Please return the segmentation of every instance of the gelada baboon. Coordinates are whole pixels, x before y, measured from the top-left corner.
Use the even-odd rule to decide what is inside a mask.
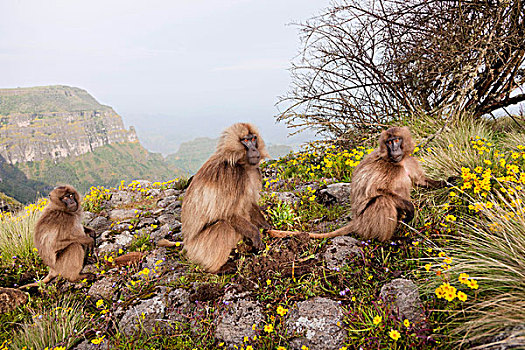
[[[427,178],[417,159],[410,154],[414,151],[414,144],[409,129],[405,127],[394,127],[382,132],[379,141],[379,148],[365,157],[355,169],[353,173],[351,188],[352,220],[348,225],[329,233],[309,233],[312,238],[327,238],[355,233],[366,239],[376,238],[382,241],[387,241],[392,237],[400,219],[406,222],[412,221],[414,214],[414,206],[411,200],[410,193],[413,185],[431,188],[439,188],[447,185],[447,181],[438,181]],[[269,234],[275,237],[281,237],[297,233],[286,231],[268,230]],[[449,181],[453,181],[452,177]]]
[[[80,273],[84,265],[87,250],[93,246],[95,240],[86,234],[94,234],[93,230],[84,227],[81,222],[82,218],[82,209],[78,192],[72,186],[67,185],[57,187],[50,192],[48,205],[44,209],[35,226],[34,235],[34,243],[42,260],[49,268],[49,274],[41,281],[46,284],[59,275],[72,282],[82,279],[88,276]],[[38,285],[38,281],[21,287],[26,288]]]
[[[202,266],[206,271],[215,273],[227,262],[230,252],[243,237],[249,238],[257,249],[263,248],[259,228],[270,228],[257,204],[262,183],[262,176],[258,166],[261,159],[269,157],[264,142],[253,125],[246,123],[236,123],[225,130],[221,136],[215,152],[195,174],[184,196],[181,216],[184,245],[188,259]],[[159,245],[167,246],[174,245],[164,239]]]

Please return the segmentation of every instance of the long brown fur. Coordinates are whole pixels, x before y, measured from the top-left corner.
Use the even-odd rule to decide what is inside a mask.
[[[248,237],[257,248],[261,248],[262,244],[259,228],[270,228],[257,205],[262,183],[262,177],[258,164],[250,165],[247,161],[247,153],[240,139],[250,134],[257,136],[257,148],[262,159],[269,157],[264,143],[255,126],[247,123],[236,123],[225,130],[222,134],[215,152],[196,173],[184,196],[181,216],[184,245],[188,259],[201,266],[207,271],[215,273],[227,262],[230,252],[243,237]],[[164,240],[160,244],[164,246],[169,246],[175,244]]]
[[[414,144],[409,129],[405,127],[394,127],[382,132],[379,141],[379,148],[368,155],[363,159],[353,172],[351,197],[352,209],[352,221],[347,225],[337,230],[327,233],[308,233],[313,238],[328,238],[355,233],[366,239],[376,238],[383,242],[391,239],[399,221],[404,215],[413,215],[414,208],[411,200],[410,193],[413,185],[430,188],[437,188],[447,186],[447,181],[438,181],[427,178],[417,159],[410,154],[414,151]],[[389,156],[385,141],[392,137],[401,137],[403,141],[402,145],[403,155],[402,160],[396,163]],[[298,233],[289,231],[268,230],[269,235],[276,237],[283,237]]]
[[[34,235],[34,243],[42,260],[49,268],[49,273],[41,282],[47,283],[59,275],[72,282],[88,277],[80,273],[84,265],[86,250],[94,245],[94,239],[85,234],[85,229],[82,225],[82,208],[78,192],[72,186],[67,185],[57,187],[50,192],[48,205],[44,209],[40,217],[35,226]],[[73,194],[76,203],[76,207],[69,208],[65,203],[63,199],[68,194]],[[38,282],[26,285],[20,288],[28,288],[38,285]]]

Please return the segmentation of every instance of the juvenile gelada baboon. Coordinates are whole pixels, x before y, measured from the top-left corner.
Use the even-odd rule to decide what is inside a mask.
[[[34,243],[40,257],[49,268],[49,274],[41,281],[46,284],[59,275],[72,282],[88,277],[81,273],[86,255],[87,249],[93,247],[94,239],[85,233],[94,234],[94,231],[82,225],[82,208],[78,192],[70,184],[54,188],[49,195],[49,203],[44,209],[34,228]],[[37,286],[37,282],[20,287],[25,288]]]
[[[195,174],[184,196],[181,216],[184,247],[189,260],[203,267],[206,271],[215,273],[227,262],[230,252],[243,237],[249,238],[254,246],[258,249],[262,248],[260,228],[270,228],[257,204],[262,184],[262,176],[258,165],[261,159],[268,157],[264,142],[255,127],[248,123],[236,123],[228,128],[222,133],[215,152]],[[163,240],[159,245],[168,246],[173,244]]]
[[[387,241],[392,237],[400,219],[406,222],[412,221],[414,214],[414,206],[411,200],[410,193],[413,185],[430,188],[439,188],[447,185],[447,181],[438,181],[427,178],[417,159],[410,154],[414,151],[414,144],[409,129],[405,127],[394,127],[382,132],[379,139],[379,148],[375,150],[364,158],[355,169],[353,173],[351,187],[352,221],[347,225],[330,233],[308,233],[312,238],[327,238],[355,233],[366,239],[376,238],[382,241]],[[296,232],[269,230],[269,234],[275,237],[281,237],[296,234]],[[451,177],[448,181],[454,181]]]

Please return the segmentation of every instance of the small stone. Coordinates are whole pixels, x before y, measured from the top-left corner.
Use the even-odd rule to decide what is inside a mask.
[[[138,213],[140,215],[141,211],[136,209],[114,209],[109,212],[109,216],[110,220],[115,221],[123,221],[123,220],[135,218]]]
[[[256,333],[251,326],[256,325],[257,328],[262,323],[264,319],[261,307],[256,302],[248,300],[240,300],[227,305],[227,310],[221,318],[219,319],[215,334],[216,338],[220,339],[229,344],[242,344],[245,336],[250,338],[257,334]]]
[[[329,245],[323,255],[323,257],[326,262],[327,269],[335,270],[339,269],[345,265],[348,260],[348,257],[361,252],[361,246],[360,241],[352,237],[348,236],[340,236],[332,239],[330,247]]]
[[[158,217],[158,219],[159,223],[162,225],[169,223],[173,223],[176,221],[177,221],[174,215],[170,214],[164,214]]]
[[[7,313],[15,309],[19,306],[28,302],[28,294],[18,289],[8,288],[4,288],[0,287],[0,314]]]
[[[162,199],[157,202],[157,206],[161,208],[165,208],[172,203],[178,200],[176,196],[168,196]]]
[[[345,336],[345,332],[342,327],[343,316],[343,312],[340,305],[336,302],[327,298],[317,297],[312,299],[297,303],[290,311],[286,319],[286,325],[289,331],[303,334],[289,342],[292,349],[300,349],[304,345],[313,350],[319,350],[340,349],[344,342]]]
[[[126,335],[131,335],[141,327],[144,332],[152,333],[154,327],[158,325],[161,327],[165,326],[165,322],[161,321],[165,314],[166,307],[162,295],[158,295],[150,299],[141,301],[139,304],[128,309],[121,318],[119,322],[119,329]]]
[[[272,192],[271,195],[272,196],[276,197],[280,201],[292,204],[294,204],[300,201],[299,197],[293,193],[291,192]]]
[[[413,281],[405,279],[393,279],[390,283],[386,284],[381,288],[380,295],[381,299],[388,303],[393,303],[394,307],[394,312],[396,312],[398,319],[402,321],[407,318],[412,324],[421,324],[424,320],[424,311],[417,286]]]
[[[97,298],[103,298],[107,300],[112,300],[116,296],[115,289],[119,279],[115,276],[107,276],[93,283],[88,292],[88,295]]]

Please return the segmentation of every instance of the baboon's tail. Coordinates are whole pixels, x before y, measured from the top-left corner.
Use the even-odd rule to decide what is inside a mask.
[[[343,236],[353,232],[352,221],[349,224],[338,229],[337,230],[325,233],[304,232],[300,231],[289,231],[275,230],[271,229],[266,232],[272,237],[282,238],[284,237],[296,235],[303,233],[307,233],[311,238],[321,238],[319,239],[327,238],[331,238],[339,236]]]

